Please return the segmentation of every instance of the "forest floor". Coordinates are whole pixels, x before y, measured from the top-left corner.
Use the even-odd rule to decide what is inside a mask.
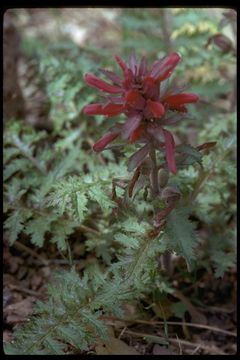
[[[193,285],[182,275],[174,271],[171,281],[177,291],[162,303],[167,320],[165,322],[160,308],[148,311],[149,318],[138,313],[133,304],[126,305],[124,320],[110,317],[105,319],[114,338],[123,340],[119,342],[115,341],[110,344],[98,344],[91,349],[99,354],[116,354],[120,351],[136,351],[141,354],[147,355],[151,354],[156,355],[172,354],[177,355],[187,354],[204,355],[231,355],[236,354],[236,271],[227,271],[222,279],[216,280],[212,275],[204,270],[198,272],[196,281]],[[51,281],[54,270],[60,268],[68,268],[68,259],[64,260],[50,245],[47,253],[32,246],[28,246],[18,241],[10,248],[4,238],[4,263],[3,286],[3,317],[4,321],[3,340],[7,342],[13,340],[13,331],[31,316],[35,302],[46,298],[47,290],[46,284]],[[174,317],[171,313],[167,314],[169,308],[167,303],[176,298],[186,305],[187,310],[181,319]],[[73,259],[80,259],[74,261],[77,270],[81,271],[88,259],[84,259],[82,246],[75,245],[73,252]],[[123,342],[129,346],[126,350],[122,349]],[[167,326],[168,337],[166,339],[166,327]],[[185,289],[182,293],[178,289]]]

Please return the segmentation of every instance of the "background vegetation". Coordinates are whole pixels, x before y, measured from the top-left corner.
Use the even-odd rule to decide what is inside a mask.
[[[8,10],[4,17],[4,296],[5,341],[7,353],[72,354],[117,354],[122,353],[167,354],[232,354],[236,352],[234,332],[235,328],[235,262],[236,164],[236,12],[230,9],[195,9],[175,8],[167,9],[68,8],[64,9],[22,9]],[[193,165],[179,171],[172,183],[176,182],[187,199],[194,200],[195,204],[189,211],[197,231],[197,253],[191,273],[187,271],[186,264],[174,243],[163,241],[141,251],[144,234],[149,228],[143,214],[152,212],[142,193],[137,195],[129,210],[116,216],[111,198],[112,178],[129,178],[125,158],[133,153],[132,146],[127,147],[124,155],[117,150],[104,151],[101,155],[93,153],[92,145],[116,119],[105,119],[99,116],[89,118],[81,112],[85,105],[97,99],[97,93],[86,86],[82,78],[86,72],[98,73],[99,68],[117,69],[113,55],[118,54],[126,59],[133,48],[138,56],[146,55],[149,64],[173,51],[180,52],[183,59],[176,69],[174,76],[178,86],[186,86],[201,97],[199,103],[189,107],[190,116],[176,126],[173,132],[177,143],[190,143],[193,147],[206,142],[217,142],[215,146],[204,153],[201,166]],[[176,252],[172,262],[171,276],[156,266],[156,255],[168,248]],[[32,315],[32,305],[37,300],[45,300],[34,307],[36,315],[26,327],[20,325]],[[124,268],[131,264],[133,269],[125,275]],[[136,218],[136,212],[142,216],[141,226]],[[117,187],[117,195],[122,196],[123,190]],[[186,326],[190,322],[199,326]]]

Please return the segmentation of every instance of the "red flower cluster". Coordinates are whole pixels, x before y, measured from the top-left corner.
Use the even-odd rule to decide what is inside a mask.
[[[98,152],[103,150],[107,145],[119,136],[133,143],[137,141],[144,143],[151,143],[156,148],[164,148],[169,169],[171,172],[176,173],[175,156],[175,143],[172,134],[161,126],[166,125],[170,125],[176,121],[176,113],[168,119],[167,114],[173,110],[182,113],[187,112],[186,104],[198,101],[198,96],[192,93],[176,93],[172,89],[162,90],[162,82],[168,78],[181,59],[180,55],[176,53],[172,54],[160,60],[158,60],[148,69],[145,57],[138,63],[134,54],[129,57],[129,66],[118,56],[114,56],[123,73],[122,78],[113,72],[101,69],[100,71],[108,78],[112,81],[112,85],[91,74],[85,74],[85,81],[91,86],[111,95],[107,95],[105,104],[100,103],[87,105],[84,109],[84,113],[90,115],[102,115],[110,117],[123,113],[128,117],[124,124],[118,124],[109,130],[92,148]]]

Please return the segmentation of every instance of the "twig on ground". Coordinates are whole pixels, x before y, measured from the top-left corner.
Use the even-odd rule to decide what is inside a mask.
[[[119,336],[118,337],[119,340],[123,335],[127,328],[127,326],[125,326],[122,330]]]
[[[176,343],[178,344],[179,342],[183,345],[194,347],[197,346],[202,349],[208,352],[208,353],[212,353],[218,355],[228,355],[225,352],[219,349],[215,346],[214,345],[210,346],[205,345],[203,344],[199,344],[191,342],[185,340],[179,339],[168,338],[168,341],[172,343]]]
[[[236,333],[229,331],[217,328],[218,327],[214,327],[207,325],[197,324],[193,323],[181,322],[170,322],[172,321],[168,322],[167,321],[168,325],[176,325],[183,326],[183,325],[191,327],[199,328],[209,330],[214,332],[218,332],[223,334],[236,337],[237,335]],[[159,321],[157,322],[152,322],[153,326],[155,324],[164,324],[164,322]],[[149,321],[148,325],[150,323]]]
[[[61,259],[49,259],[49,264],[56,264],[63,265],[67,265],[69,264],[69,260]],[[84,261],[82,260],[72,260],[72,264],[80,264]]]
[[[167,325],[176,325],[181,326],[185,325],[186,326],[204,329],[209,330],[214,332],[218,332],[223,334],[236,337],[237,335],[236,333],[229,331],[221,329],[207,325],[198,324],[194,323],[183,322],[167,321]],[[117,318],[110,317],[105,319],[116,320],[126,322],[136,323],[150,325],[163,325],[166,323],[163,321],[157,321],[137,320],[128,320]]]
[[[20,241],[15,241],[14,246],[18,247],[19,249],[24,251],[28,253],[34,257],[38,258],[41,262],[43,264],[46,266],[49,264],[48,260],[44,259],[41,255],[38,254],[33,250],[29,248],[25,245],[19,242]]]
[[[181,346],[181,342],[180,342],[178,337],[176,333],[176,337],[178,341],[179,349],[180,352],[179,355],[183,355],[182,347]]]
[[[195,343],[180,339],[168,338],[167,340],[172,343],[184,345],[192,347],[195,347],[200,346],[198,347],[208,352],[209,353],[213,353],[217,355],[227,355],[227,354],[216,347],[214,346],[209,346]],[[146,337],[150,335],[152,334],[150,334],[135,332],[128,330],[126,330],[125,333],[136,337]]]
[[[223,308],[215,306],[209,306],[206,308],[201,308],[201,311],[204,312],[216,312],[229,314],[234,312],[235,309],[234,308],[232,309]]]
[[[20,292],[25,293],[32,296],[37,297],[42,297],[42,294],[36,291],[25,288],[12,284],[8,284],[8,286],[11,290],[15,290]]]
[[[201,347],[200,343],[191,353],[191,355],[193,355],[197,353],[197,352]]]

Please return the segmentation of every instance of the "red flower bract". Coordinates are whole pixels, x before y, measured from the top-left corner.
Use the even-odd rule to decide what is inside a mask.
[[[94,144],[93,149],[94,151],[99,152],[103,150],[106,146],[116,138],[117,138],[119,134],[117,133],[108,133],[104,135],[98,142]]]
[[[169,56],[164,58],[164,59],[156,61],[153,65],[150,74],[150,76],[159,81],[162,81],[168,78],[171,74],[174,69],[181,59],[181,57],[180,55],[176,53],[173,53]]]
[[[91,86],[99,89],[106,92],[111,93],[121,93],[122,91],[122,89],[118,87],[114,86],[111,85],[92,74],[86,74],[85,77],[85,81]]]
[[[175,110],[182,111],[181,109],[184,109],[186,112],[186,109],[184,105],[188,103],[195,103],[199,98],[196,94],[188,93],[181,93],[179,94],[172,95],[165,97],[166,98],[162,99],[163,103],[171,109]]]
[[[109,132],[100,139],[92,148],[96,151],[102,151],[106,146],[120,135],[124,139],[128,139],[130,143],[139,142],[154,144],[155,148],[162,149],[164,143],[166,159],[169,169],[172,173],[176,174],[176,168],[174,154],[175,145],[173,137],[171,133],[163,128],[163,124],[168,125],[167,113],[173,111],[181,113],[187,112],[186,104],[193,103],[198,100],[198,96],[191,93],[178,93],[170,94],[168,91],[164,90],[165,95],[161,96],[161,82],[169,78],[176,66],[181,60],[181,56],[177,53],[173,53],[159,60],[157,60],[149,70],[144,56],[138,63],[134,54],[130,55],[128,64],[121,59],[117,54],[115,58],[122,72],[122,77],[109,70],[99,69],[112,83],[111,84],[90,73],[85,75],[84,79],[88,85],[108,94],[105,98],[105,103],[88,104],[84,109],[84,113],[88,115],[103,115],[107,117],[112,117],[122,113],[126,115],[127,119],[118,132]],[[159,131],[162,135],[162,142],[155,136]]]
[[[93,104],[87,105],[84,109],[85,114],[92,115],[105,115],[111,117],[111,116],[115,116],[122,112],[123,106],[120,104],[109,103],[104,105],[102,104]]]

